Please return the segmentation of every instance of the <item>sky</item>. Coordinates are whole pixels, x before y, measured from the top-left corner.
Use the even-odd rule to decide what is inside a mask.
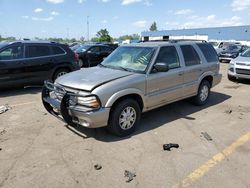
[[[244,25],[250,25],[250,0],[0,0],[0,35],[5,36],[13,36],[19,38],[32,38],[36,37],[45,38],[53,37],[72,38],[78,38],[82,37],[87,38],[87,17],[89,17],[89,32],[90,38],[95,36],[98,30],[106,28],[112,37],[116,37],[129,34],[138,34],[149,29],[150,25],[155,21],[159,30],[193,28]]]

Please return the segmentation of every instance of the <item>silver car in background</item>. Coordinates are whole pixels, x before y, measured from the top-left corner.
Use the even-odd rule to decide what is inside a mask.
[[[246,79],[250,79],[250,48],[249,48],[241,54],[235,59],[233,59],[230,63],[228,67],[228,79],[232,81],[233,81],[240,78]]]

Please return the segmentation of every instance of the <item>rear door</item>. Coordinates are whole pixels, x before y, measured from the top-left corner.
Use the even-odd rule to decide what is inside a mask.
[[[51,75],[51,72],[53,68],[53,65],[54,59],[51,53],[51,49],[49,45],[41,44],[27,44],[25,50],[25,55],[26,59],[25,64],[25,70],[27,74],[31,80],[30,81],[34,83],[35,82],[40,82],[46,79],[49,79]]]
[[[21,84],[25,82],[27,78],[26,77],[23,64],[24,60],[24,48],[23,44],[21,44],[17,45],[9,46],[0,50],[0,86],[5,86],[17,84],[17,85]]]
[[[166,46],[161,48],[156,59],[156,63],[167,63],[169,66],[169,71],[167,72],[157,72],[155,73],[151,71],[147,78],[147,104],[148,104],[147,108],[151,108],[163,105],[163,104],[171,102],[179,99],[182,98],[183,94],[182,90],[183,80],[183,68],[179,55],[175,46]]]
[[[194,47],[191,45],[180,45],[180,46],[183,56],[185,64],[184,81],[184,87],[183,91],[185,96],[187,97],[193,95],[197,92],[199,81],[200,76],[203,74],[203,69],[201,65],[201,59]]]

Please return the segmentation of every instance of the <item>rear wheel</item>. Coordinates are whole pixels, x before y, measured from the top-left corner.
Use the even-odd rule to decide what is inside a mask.
[[[82,59],[79,59],[79,64],[80,68],[83,67],[84,63]]]
[[[203,80],[200,85],[198,91],[198,93],[193,99],[194,104],[200,106],[206,104],[209,98],[210,94],[210,90],[211,86],[209,82],[207,80]]]
[[[110,114],[110,117],[108,125],[108,130],[114,134],[121,137],[126,136],[134,132],[137,126],[141,116],[141,110],[138,104],[135,100],[131,99],[127,99],[120,102],[113,107]]]
[[[53,77],[53,81],[54,81],[58,78],[70,72],[68,69],[62,68],[63,69],[59,69],[54,73]]]

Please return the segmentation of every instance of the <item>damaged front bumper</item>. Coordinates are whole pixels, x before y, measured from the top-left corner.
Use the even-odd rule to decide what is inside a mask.
[[[78,93],[70,92],[61,86],[56,85],[46,81],[43,88],[42,93],[42,101],[44,106],[49,113],[66,122],[68,125],[73,126],[79,125],[90,128],[94,128],[103,127],[107,125],[109,116],[110,108],[101,108],[95,109],[88,107],[79,105],[70,99],[73,97],[87,97],[90,95],[83,95]]]

